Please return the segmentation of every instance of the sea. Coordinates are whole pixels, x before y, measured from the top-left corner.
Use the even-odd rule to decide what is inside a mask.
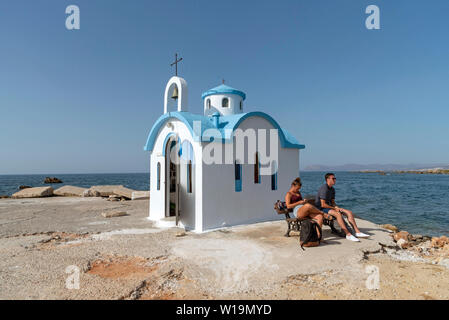
[[[410,233],[433,236],[449,235],[449,175],[429,175],[388,173],[384,176],[377,173],[335,172],[337,180],[335,187],[336,191],[336,201],[339,206],[353,211],[356,216],[380,224],[393,224],[402,230],[406,230]],[[149,181],[150,175],[146,173],[126,173],[124,174],[84,174],[32,175],[0,175],[0,195],[11,195],[18,191],[19,185],[26,185],[34,187],[43,186],[45,177],[50,176],[55,176],[64,182],[52,186],[57,187],[65,185],[71,185],[88,188],[93,185],[120,185],[137,190],[149,190]],[[318,189],[324,182],[324,172],[316,172],[302,171],[300,175],[303,185],[301,192],[303,196],[315,194]],[[287,191],[290,186],[279,186]]]

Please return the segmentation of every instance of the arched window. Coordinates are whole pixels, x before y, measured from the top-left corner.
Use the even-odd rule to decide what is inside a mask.
[[[272,163],[271,174],[272,172],[271,179],[271,190],[276,190],[278,189],[277,184],[277,172],[278,170],[276,161],[273,161]]]
[[[241,164],[236,161],[235,162],[235,191],[237,192],[241,192],[242,190],[242,168]]]
[[[161,171],[161,165],[159,161],[157,164],[157,190],[160,190]]]
[[[209,99],[206,100],[206,105],[207,109],[210,109],[211,107],[211,100]]]
[[[187,193],[192,193],[192,162],[190,159],[187,164]]]
[[[222,103],[222,107],[224,108],[228,108],[229,106],[229,99],[227,98],[223,98]]]
[[[257,151],[255,155],[254,173],[254,182],[255,184],[259,184],[261,182],[260,171],[260,164],[259,155]]]

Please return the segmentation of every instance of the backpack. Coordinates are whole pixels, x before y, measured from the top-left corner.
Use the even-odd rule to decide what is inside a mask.
[[[322,238],[322,232],[321,228],[318,223],[312,220],[309,219],[301,221],[300,241],[300,245],[303,250],[305,249],[302,247],[312,247],[319,246]]]
[[[277,200],[277,201],[274,206],[275,211],[279,214],[284,214],[289,212],[289,211],[285,202],[283,201]]]

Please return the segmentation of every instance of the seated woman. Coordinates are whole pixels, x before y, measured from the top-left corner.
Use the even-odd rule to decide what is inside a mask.
[[[293,213],[297,218],[302,219],[309,217],[314,220],[322,227],[323,222],[323,218],[325,215],[325,213],[321,211],[314,206],[308,203],[303,199],[301,194],[299,191],[302,185],[301,180],[298,176],[292,183],[290,189],[286,194],[285,199],[286,205],[288,209],[293,209]]]

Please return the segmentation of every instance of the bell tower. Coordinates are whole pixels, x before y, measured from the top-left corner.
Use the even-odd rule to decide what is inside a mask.
[[[184,78],[178,77],[178,64],[183,58],[178,59],[178,55],[176,52],[175,57],[175,61],[171,65],[171,66],[175,65],[175,75],[168,82],[166,86],[164,98],[164,114],[168,112],[175,111],[188,111],[187,96],[187,83]]]
[[[164,114],[168,112],[175,111],[188,111],[187,96],[187,83],[184,79],[180,77],[174,76],[168,82],[166,86],[164,98]]]

